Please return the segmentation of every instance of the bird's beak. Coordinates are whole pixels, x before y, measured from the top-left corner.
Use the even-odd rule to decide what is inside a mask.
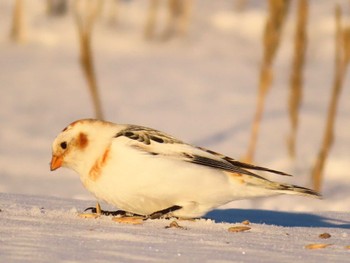
[[[62,166],[63,158],[62,156],[57,156],[53,155],[51,160],[50,167],[51,171],[53,171],[61,167]]]

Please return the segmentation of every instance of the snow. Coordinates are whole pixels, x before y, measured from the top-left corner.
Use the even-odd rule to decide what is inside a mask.
[[[350,233],[350,218],[349,213],[335,212],[302,213],[236,209],[216,210],[208,215],[208,219],[201,219],[197,221],[177,221],[182,228],[166,228],[172,220],[156,220],[146,221],[141,225],[132,225],[116,223],[106,216],[96,219],[83,219],[77,216],[77,212],[92,204],[90,202],[50,197],[7,194],[0,194],[1,202],[0,223],[0,254],[3,262],[83,262],[233,262],[293,262],[297,261],[318,262],[347,262],[350,250],[345,247],[350,245],[349,237]],[[249,218],[251,229],[244,232],[234,233],[227,231],[230,226],[243,226],[240,222]],[[327,248],[315,250],[307,250],[304,246],[317,243],[332,244]],[[321,233],[328,233],[332,236],[328,239],[318,238]]]
[[[18,46],[8,40],[13,0],[0,1],[0,84],[1,123],[0,136],[0,254],[3,262],[41,261],[55,261],[72,262],[79,261],[98,262],[111,261],[117,258],[121,261],[201,261],[223,262],[227,261],[248,262],[293,262],[297,260],[339,262],[345,262],[350,252],[343,247],[349,245],[350,199],[349,190],[350,150],[350,78],[348,73],[338,107],[335,140],[326,165],[322,200],[290,196],[284,196],[232,202],[209,214],[210,221],[178,222],[188,229],[164,229],[170,223],[164,220],[148,221],[139,226],[119,224],[106,217],[95,220],[81,219],[76,214],[95,202],[94,197],[83,188],[76,174],[66,169],[50,174],[51,144],[55,136],[69,123],[79,118],[94,117],[91,102],[78,62],[78,43],[71,16],[55,19],[46,17],[41,1],[25,2],[26,41]],[[261,41],[267,5],[264,1],[248,1],[248,8],[240,13],[232,10],[232,1],[215,1],[203,0],[196,2],[189,35],[180,40],[145,42],[141,33],[147,1],[128,1],[122,4],[122,12],[119,27],[107,26],[105,11],[95,28],[93,44],[97,75],[105,118],[113,122],[138,124],[162,130],[184,140],[236,158],[245,155],[255,105],[259,66],[262,54]],[[257,164],[281,170],[296,175],[291,178],[272,177],[272,179],[310,187],[310,170],[314,162],[321,142],[333,77],[334,44],[334,3],[338,2],[344,6],[344,14],[348,14],[348,1],[313,1],[310,7],[308,47],[305,71],[305,84],[297,146],[297,157],[294,161],[288,157],[285,144],[289,129],[287,106],[289,78],[293,45],[295,6],[293,2],[274,66],[276,70],[272,88],[268,96],[255,160]],[[303,247],[310,243],[329,242],[317,238],[323,232],[330,232],[332,246],[319,250],[307,250]],[[246,219],[252,223],[250,232],[228,233],[227,228]]]

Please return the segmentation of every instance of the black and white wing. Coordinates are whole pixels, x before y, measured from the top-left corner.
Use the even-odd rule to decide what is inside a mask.
[[[191,163],[198,165],[202,165],[210,168],[223,170],[229,172],[248,175],[262,179],[266,179],[249,170],[258,171],[262,171],[287,176],[291,176],[283,172],[259,166],[257,166],[241,162],[213,151],[191,145],[183,142],[170,135],[164,133],[150,128],[133,125],[128,125],[116,134],[115,138],[125,137],[130,140],[129,145],[134,148],[151,155],[160,155],[164,157],[176,159]]]

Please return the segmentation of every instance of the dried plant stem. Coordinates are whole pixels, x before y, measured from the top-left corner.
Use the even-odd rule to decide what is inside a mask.
[[[307,34],[306,29],[308,14],[308,0],[298,0],[297,15],[297,19],[295,36],[294,49],[294,56],[290,81],[289,109],[289,115],[291,123],[291,131],[287,141],[287,145],[289,154],[291,158],[295,158],[295,144],[298,125],[298,119],[299,109],[301,102],[302,98],[303,72],[307,42]]]
[[[176,35],[185,35],[187,31],[190,17],[192,9],[193,0],[167,0],[167,9],[168,15],[167,20],[164,31],[161,34],[161,40],[167,40]],[[153,39],[155,36],[156,26],[157,20],[157,16],[161,2],[158,0],[149,0],[149,6],[147,19],[145,24],[144,35],[146,39]]]
[[[144,35],[146,39],[152,39],[154,36],[155,32],[155,28],[159,6],[160,3],[159,0],[149,0],[149,6],[147,19],[145,24]]]
[[[265,28],[263,39],[264,52],[262,66],[261,64],[259,86],[257,100],[257,105],[254,119],[252,124],[250,142],[247,153],[244,159],[248,162],[252,162],[254,155],[263,111],[265,103],[265,99],[268,92],[271,86],[273,75],[272,64],[274,60],[277,49],[281,38],[281,34],[283,26],[288,9],[289,1],[287,0],[269,0],[269,12]]]
[[[336,20],[336,39],[335,43],[336,47],[335,62],[335,73],[331,98],[328,111],[325,130],[324,129],[323,141],[319,151],[317,159],[313,168],[312,173],[313,186],[316,191],[320,191],[322,186],[323,176],[323,172],[324,166],[328,156],[330,149],[334,140],[334,125],[339,97],[342,89],[346,73],[346,70],[349,64],[350,58],[350,27],[343,29],[342,26],[341,15],[341,11],[339,6],[337,6],[335,14]]]
[[[248,2],[247,0],[236,0],[234,3],[234,10],[239,11],[244,11],[246,9]]]
[[[23,15],[23,0],[15,0],[13,11],[12,21],[10,35],[11,38],[14,42],[19,43],[23,41],[24,39],[24,34]]]
[[[96,78],[92,53],[91,40],[92,31],[95,20],[100,10],[102,1],[95,1],[85,2],[85,15],[81,10],[78,5],[80,1],[75,0],[73,7],[73,12],[78,31],[80,46],[80,63],[87,81],[88,85],[92,98],[96,117],[100,119],[103,119],[102,109],[101,106]]]
[[[109,4],[109,8],[108,21],[110,25],[116,25],[118,24],[119,12],[120,0],[110,0]]]
[[[46,0],[47,10],[47,14],[51,16],[62,16],[66,14],[68,10],[68,4],[67,0]]]
[[[192,0],[168,0],[168,19],[165,30],[162,34],[162,38],[163,40],[167,40],[171,38],[172,36],[177,35],[181,36],[185,35],[188,29],[189,20],[192,8]]]

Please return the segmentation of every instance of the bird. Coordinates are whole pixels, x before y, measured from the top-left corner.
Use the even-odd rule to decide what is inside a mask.
[[[117,124],[96,119],[82,119],[73,122],[63,129],[54,140],[52,146],[52,157],[50,165],[51,172],[63,166],[73,170],[79,174],[82,185],[98,199],[117,207],[120,211],[149,218],[159,218],[163,216],[169,216],[186,219],[199,218],[218,207],[235,200],[283,194],[301,195],[313,197],[320,197],[319,192],[300,186],[272,181],[264,177],[260,172],[264,172],[286,176],[290,175],[277,170],[242,162],[213,151],[184,142],[170,135],[154,129],[137,125],[123,124]]]

